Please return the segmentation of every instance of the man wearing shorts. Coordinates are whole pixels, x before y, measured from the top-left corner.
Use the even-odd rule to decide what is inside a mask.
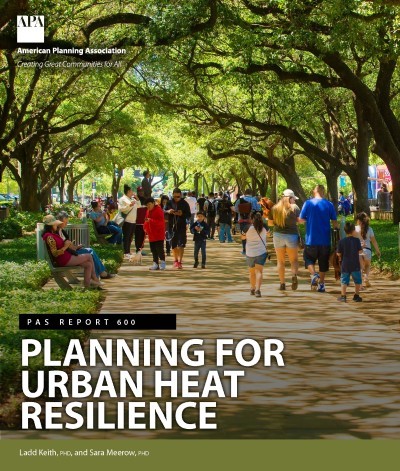
[[[304,255],[305,267],[309,270],[311,277],[311,289],[320,292],[325,292],[325,274],[329,269],[329,260],[331,248],[331,220],[335,229],[338,228],[336,213],[333,204],[325,198],[325,189],[323,185],[317,185],[313,191],[313,198],[305,202],[299,216],[299,223],[306,222],[306,246],[304,250]],[[319,273],[315,271],[315,265],[318,260]]]
[[[187,242],[186,229],[187,220],[191,218],[191,213],[189,205],[182,197],[182,191],[178,187],[173,190],[173,198],[167,202],[165,210],[168,214],[169,219],[168,223],[169,231],[168,238],[171,238],[170,242],[174,259],[173,269],[182,269],[182,261],[184,252],[184,248]]]

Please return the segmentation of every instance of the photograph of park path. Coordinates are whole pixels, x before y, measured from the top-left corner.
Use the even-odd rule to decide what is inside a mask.
[[[308,274],[302,269],[298,291],[280,292],[274,259],[265,268],[261,299],[249,295],[246,264],[237,244],[220,244],[216,241],[209,241],[207,270],[190,268],[192,242],[187,249],[183,271],[149,272],[147,266],[135,266],[127,262],[123,264],[117,277],[106,283],[106,298],[100,312],[108,314],[129,313],[157,313],[168,312],[177,314],[177,332],[142,331],[92,331],[91,337],[100,340],[122,338],[178,338],[181,342],[191,338],[202,338],[211,344],[215,338],[252,339],[279,338],[285,343],[284,355],[286,366],[282,368],[257,366],[249,369],[239,383],[239,398],[216,398],[218,430],[165,430],[161,427],[156,430],[40,430],[3,432],[3,438],[78,438],[83,439],[168,438],[315,439],[399,439],[400,401],[399,340],[398,314],[387,312],[385,318],[374,318],[369,311],[380,294],[395,301],[399,299],[399,283],[374,276],[373,287],[363,294],[365,303],[339,304],[336,299],[341,287],[330,277],[326,293],[317,293],[310,290]],[[142,401],[152,401],[151,377],[153,368],[145,368],[145,376],[149,381]],[[105,399],[108,421],[115,422],[115,399]],[[105,367],[90,367],[93,377]],[[229,361],[226,367],[236,369],[238,365]],[[381,298],[379,304],[384,312],[385,301]],[[188,399],[171,399],[176,404]],[[212,350],[207,350],[207,357],[212,358]],[[117,375],[119,370],[115,367],[113,375]]]

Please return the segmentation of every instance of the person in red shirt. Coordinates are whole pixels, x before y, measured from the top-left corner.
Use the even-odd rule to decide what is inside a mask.
[[[155,204],[154,198],[148,198],[146,201],[147,210],[144,225],[144,230],[147,234],[149,239],[151,251],[153,255],[153,264],[150,268],[150,270],[165,270],[166,268],[164,245],[165,235],[165,227],[164,212],[160,206]]]
[[[59,226],[62,225],[62,221],[58,220],[51,214],[44,217],[43,221],[44,227],[42,238],[49,248],[49,255],[52,257],[54,264],[60,267],[67,266],[81,266],[84,270],[84,288],[95,288],[100,289],[100,283],[97,278],[93,260],[91,254],[73,254],[70,247],[73,243],[71,241],[62,239],[58,233]]]

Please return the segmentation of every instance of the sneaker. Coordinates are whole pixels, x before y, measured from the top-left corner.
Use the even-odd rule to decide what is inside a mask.
[[[206,265],[204,264],[202,264],[201,268],[204,269],[206,268]]]
[[[131,259],[131,254],[124,254],[123,260],[125,260],[130,261]]]
[[[159,265],[157,263],[153,262],[153,265],[148,269],[154,271],[156,270],[159,270]]]
[[[297,275],[293,275],[295,276],[292,276],[292,290],[297,290],[298,286],[298,282]]]
[[[362,302],[362,298],[357,294],[354,294],[353,299],[354,302]]]
[[[346,296],[341,296],[336,299],[340,302],[345,302],[346,304],[347,300]]]
[[[255,293],[255,297],[261,297],[261,293],[260,290],[256,290]]]
[[[324,292],[326,291],[325,289],[325,285],[324,283],[320,283],[318,287],[318,290],[316,291],[320,292]]]
[[[195,261],[193,267],[193,268],[197,268],[199,264],[199,262],[197,261]]]
[[[183,269],[182,262],[178,262],[178,269]]]
[[[161,261],[160,264],[160,270],[166,270],[166,263],[165,261]]]
[[[318,281],[320,277],[318,273],[314,273],[314,274],[311,278],[311,290],[317,290],[318,286]]]
[[[242,255],[246,255],[246,252],[244,251],[241,252]]]
[[[175,269],[178,269],[179,267],[179,262],[177,261],[175,261],[173,265],[174,270]]]
[[[250,295],[255,295],[255,291],[257,291],[255,289],[251,289],[250,291]]]
[[[148,253],[143,250],[141,250],[142,255],[144,256],[148,255],[146,254]]]
[[[279,290],[283,291],[287,289],[286,288],[285,283],[281,283],[280,286]]]

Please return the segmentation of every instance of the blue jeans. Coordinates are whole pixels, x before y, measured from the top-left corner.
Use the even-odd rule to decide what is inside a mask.
[[[106,271],[105,266],[104,266],[96,252],[91,248],[82,248],[78,250],[77,251],[78,254],[89,254],[92,256],[94,264],[96,276],[99,278],[101,273],[105,271]]]
[[[122,242],[122,228],[112,221],[108,221],[107,226],[97,226],[97,231],[98,229],[99,234],[114,234],[109,238],[107,240],[108,242],[112,244],[118,244]]]
[[[233,242],[232,236],[231,233],[231,226],[227,223],[220,223],[219,239],[221,243],[225,241],[225,238],[227,238],[228,242]]]
[[[201,260],[202,265],[206,265],[206,240],[204,239],[198,239],[196,238],[194,242],[194,256],[195,262],[198,262],[198,255],[200,250],[201,250],[202,262]]]

